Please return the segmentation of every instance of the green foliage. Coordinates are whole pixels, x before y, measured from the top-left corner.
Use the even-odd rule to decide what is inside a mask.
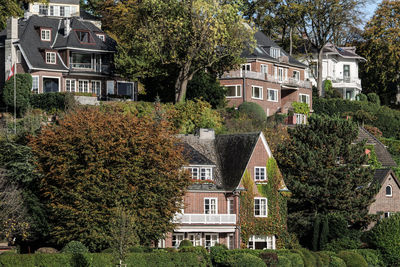
[[[297,251],[300,251],[303,256],[302,256],[304,264],[305,267],[310,267],[317,266],[317,260],[315,254],[310,251],[309,250],[305,248],[302,248]]]
[[[259,256],[264,262],[267,266],[276,266],[278,263],[278,255],[274,252],[261,252]]]
[[[349,251],[341,251],[336,255],[340,258],[343,259],[346,264],[347,267],[368,267],[368,264],[363,257],[359,254],[355,252]]]
[[[186,99],[189,100],[201,99],[211,104],[212,108],[223,107],[225,104],[225,97],[227,89],[225,87],[221,86],[219,82],[216,77],[207,72],[201,71],[196,73],[193,78],[188,84]]]
[[[71,241],[67,243],[61,251],[61,252],[66,253],[87,253],[88,251],[87,247],[80,242],[78,241]]]
[[[297,102],[292,102],[292,105],[294,113],[302,114],[307,115],[309,115],[310,111],[310,108],[307,103]]]
[[[329,266],[330,258],[330,256],[326,253],[322,251],[319,251],[315,253],[318,255],[318,256],[322,264],[322,266]]]
[[[369,267],[384,266],[386,266],[385,262],[382,261],[381,256],[381,255],[378,250],[366,249],[357,249],[353,251],[359,254],[365,259],[368,264]]]
[[[187,239],[183,240],[182,240],[180,244],[179,249],[185,247],[192,247],[193,245],[191,241],[189,240],[185,240]]]
[[[179,252],[193,253],[197,255],[200,259],[198,259],[202,262],[206,263],[207,266],[211,266],[211,259],[210,254],[205,247],[199,246],[192,247],[194,246],[190,247],[183,247],[179,249]]]
[[[288,187],[292,194],[288,201],[288,217],[289,231],[297,233],[303,246],[312,247],[313,224],[316,215],[328,215],[333,209],[343,215],[348,223],[356,228],[367,225],[371,219],[368,213],[368,206],[372,203],[377,186],[369,186],[373,179],[371,170],[363,167],[367,161],[363,143],[352,145],[358,134],[358,127],[350,121],[322,116],[313,116],[309,117],[309,125],[299,126],[293,129],[289,129],[290,141],[279,146],[275,155]]]
[[[72,257],[73,266],[80,267],[92,267],[93,257],[91,254],[85,253],[74,253],[73,252]]]
[[[337,252],[341,250],[352,249],[356,249],[360,247],[362,245],[361,244],[360,240],[359,240],[347,236],[332,240],[323,247],[323,249]]]
[[[235,267],[245,267],[249,266],[256,267],[265,267],[266,265],[259,257],[246,253],[243,253],[239,254],[234,254],[229,260],[230,264],[231,262],[230,266]]]
[[[367,95],[366,95],[362,93],[361,93],[357,95],[356,98],[358,101],[364,102],[368,102],[368,98]]]
[[[260,122],[256,117],[248,115],[234,108],[228,108],[224,109],[220,109],[219,111],[223,119],[224,125],[224,132],[229,133],[238,133],[251,132],[260,131],[265,129],[265,122]]]
[[[10,107],[10,111],[14,106],[14,78],[16,81],[16,107],[20,116],[22,116],[29,107],[30,98],[32,85],[32,76],[27,73],[22,74],[15,74],[12,78],[5,82],[3,90],[3,99],[4,103]]]
[[[219,245],[217,245],[210,248],[210,255],[212,262],[215,266],[226,266],[229,261],[229,257],[233,256],[229,254],[227,249],[226,248],[226,247]]]
[[[70,95],[73,97],[71,94],[67,93],[63,93],[51,92],[52,93],[31,94],[30,97],[30,103],[33,108],[41,109],[44,110],[48,112],[53,112],[59,110],[65,110],[66,107],[65,102],[66,102],[66,98]]]
[[[250,118],[252,118],[256,120],[260,123],[265,123],[267,119],[266,113],[265,112],[259,104],[252,102],[243,102],[238,108],[238,109],[241,113],[245,114]]]
[[[301,254],[302,253],[294,253],[293,251],[285,250],[278,250],[277,253],[278,253],[278,257],[280,256],[284,256],[288,258],[290,261],[292,266],[300,267],[304,267],[304,263],[303,258]]]
[[[279,255],[278,258],[278,262],[277,267],[291,267],[292,265],[290,260],[287,256]]]
[[[313,232],[312,249],[315,251],[317,251],[319,247],[320,228],[321,224],[321,218],[320,216],[316,216],[314,221],[313,228]]]
[[[373,170],[377,169],[382,168],[382,164],[378,159],[375,150],[375,146],[373,145],[366,145],[366,150],[367,148],[370,152],[368,156],[369,157],[368,161],[368,165],[370,165],[370,166]]]
[[[0,10],[0,30],[2,30],[6,28],[7,23],[7,19],[11,17],[15,17],[17,18],[23,16],[23,12],[21,4],[19,1],[0,0],[0,6],[2,7]]]
[[[344,260],[336,256],[330,256],[330,260],[329,267],[345,267],[347,266]]]
[[[375,93],[368,93],[367,96],[368,97],[368,101],[375,104],[380,105],[380,100],[379,96]]]
[[[397,265],[400,261],[400,245],[398,241],[400,240],[400,213],[393,214],[394,215],[379,221],[369,232],[367,235],[367,240],[371,247],[377,249],[381,252],[383,257],[388,265],[391,266]]]
[[[319,249],[321,250],[325,245],[328,241],[329,230],[328,217],[329,216],[324,216],[322,220],[322,226],[319,243]]]

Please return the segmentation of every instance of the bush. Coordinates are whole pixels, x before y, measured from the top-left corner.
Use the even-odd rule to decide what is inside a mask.
[[[207,250],[207,249],[201,246],[192,247],[194,246],[190,247],[183,247],[179,249],[179,252],[187,252],[196,254],[199,258],[199,261],[206,263],[207,263],[208,266],[212,266],[211,264],[211,260],[210,255]]]
[[[343,259],[340,258],[336,256],[330,256],[330,260],[329,267],[346,267],[346,264]]]
[[[30,97],[30,103],[33,108],[35,108],[44,110],[48,112],[65,111],[68,107],[69,106],[73,106],[77,105],[72,94],[70,93],[63,93],[51,92],[53,93],[31,94]]]
[[[129,253],[148,253],[152,252],[152,248],[143,246],[137,246],[133,247],[130,247],[128,250]]]
[[[361,255],[366,261],[367,262],[369,267],[381,266],[385,266],[385,264],[382,260],[379,251],[370,249],[358,249],[353,251]]]
[[[259,257],[262,259],[267,266],[276,266],[278,263],[278,255],[276,253],[272,252],[262,252]]]
[[[86,253],[73,253],[72,258],[72,266],[79,267],[91,267],[93,264],[93,255]]]
[[[212,261],[214,265],[219,266],[224,266],[228,265],[229,257],[233,256],[231,255],[229,255],[229,253],[226,247],[227,246],[217,245],[210,248],[210,256]]]
[[[319,256],[319,258],[322,264],[322,266],[329,266],[330,258],[330,257],[327,253],[323,251],[320,251],[315,253]]]
[[[193,245],[191,241],[189,240],[185,240],[187,239],[183,240],[182,240],[179,246],[179,248],[188,247],[192,247]]]
[[[300,251],[304,262],[304,266],[307,267],[313,267],[317,266],[317,262],[318,262],[315,256],[312,252],[307,249],[303,248],[302,248],[297,251]]]
[[[304,263],[302,255],[300,253],[296,253],[288,250],[277,250],[278,256],[283,256],[287,257],[290,261],[292,265],[292,266],[299,267],[303,267],[304,265]]]
[[[368,96],[368,101],[375,104],[380,105],[380,100],[379,96],[375,93],[368,93],[367,98]]]
[[[102,250],[101,253],[114,253],[115,250],[112,248],[109,248]]]
[[[279,256],[278,254],[278,262],[277,266],[280,267],[291,267],[292,265],[290,259],[289,259],[285,256]]]
[[[345,236],[347,237],[344,237],[333,240],[325,245],[323,249],[326,250],[333,251],[337,252],[341,250],[352,249],[356,249],[360,247],[362,245],[361,244],[360,240],[349,237]]]
[[[345,262],[347,267],[368,267],[368,265],[364,258],[359,254],[355,252],[349,251],[341,251],[336,255],[340,258]]]
[[[361,93],[357,95],[356,98],[357,100],[363,102],[367,102],[368,100],[367,95],[366,95],[362,93]]]
[[[32,76],[26,73],[24,74],[18,74],[12,77],[10,80],[6,81],[3,90],[3,100],[6,105],[10,107],[14,107],[14,79],[16,79],[16,107],[20,116],[22,116],[25,112],[29,106],[32,84]]]
[[[250,118],[252,118],[257,121],[260,122],[265,122],[267,121],[267,117],[265,112],[262,107],[258,104],[253,102],[243,102],[238,108],[239,112],[245,114]]]
[[[243,253],[241,254],[234,254],[234,255],[230,257],[229,262],[230,262],[230,266],[235,267],[264,267],[266,266],[264,262],[258,257],[247,253]]]
[[[67,243],[61,251],[61,252],[66,253],[88,253],[88,250],[86,246],[80,242],[78,241],[69,241],[71,242]]]

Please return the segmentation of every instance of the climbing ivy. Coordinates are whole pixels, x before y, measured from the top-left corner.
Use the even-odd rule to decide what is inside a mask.
[[[307,115],[309,115],[310,111],[309,105],[307,103],[297,102],[293,102],[292,105],[294,113],[302,114]]]
[[[242,247],[246,247],[250,236],[253,235],[274,235],[278,238],[276,244],[277,248],[282,248],[290,246],[290,236],[287,231],[287,208],[286,201],[287,197],[279,192],[279,190],[283,184],[283,179],[276,162],[274,158],[269,158],[266,165],[268,179],[266,184],[260,184],[256,185],[246,169],[242,182],[243,185],[246,190],[240,196],[240,203],[241,233]],[[258,196],[266,197],[268,200],[268,217],[262,218],[254,216],[254,197]]]

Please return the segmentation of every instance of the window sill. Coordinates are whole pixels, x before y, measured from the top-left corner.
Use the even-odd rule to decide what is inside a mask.
[[[226,96],[226,98],[242,98],[242,96]]]
[[[266,101],[278,103],[280,101],[276,100],[269,100],[269,99]]]
[[[258,215],[259,216],[255,215],[254,216],[254,217],[259,218],[267,218],[268,216],[269,215],[264,216]]]
[[[264,184],[267,184],[267,181],[255,181],[256,184],[262,184],[260,185]]]
[[[263,98],[260,98],[252,97],[252,99],[259,100],[263,100]]]

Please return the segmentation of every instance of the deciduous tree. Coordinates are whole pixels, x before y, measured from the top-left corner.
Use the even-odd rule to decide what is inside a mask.
[[[40,134],[32,139],[29,144],[37,157],[37,167],[42,176],[40,184],[42,200],[46,203],[50,214],[49,218],[52,224],[51,235],[60,245],[72,240],[80,241],[91,249],[96,251],[110,246],[113,240],[111,232],[114,211],[119,203],[135,218],[135,226],[140,244],[145,245],[160,238],[173,229],[172,218],[179,209],[179,204],[191,179],[181,170],[184,161],[178,141],[174,136],[169,124],[163,120],[153,120],[147,116],[137,117],[108,109],[106,113],[96,108],[86,108],[69,114],[57,125],[44,128]]]

